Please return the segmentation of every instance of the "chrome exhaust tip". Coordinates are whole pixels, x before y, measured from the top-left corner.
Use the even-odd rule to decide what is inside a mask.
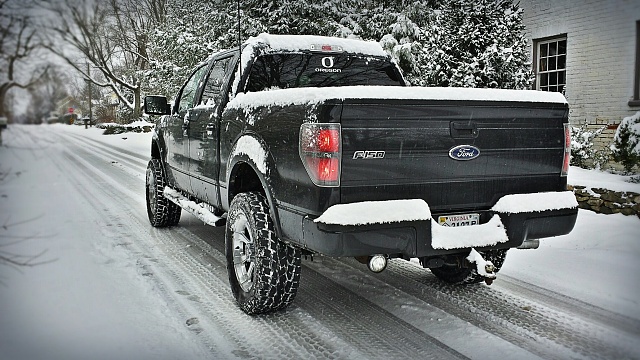
[[[518,249],[536,249],[538,248],[540,243],[539,239],[528,239],[530,240],[525,240],[521,245],[516,248]]]
[[[369,270],[375,273],[379,273],[386,269],[388,262],[387,255],[377,254],[370,257],[367,263]]]

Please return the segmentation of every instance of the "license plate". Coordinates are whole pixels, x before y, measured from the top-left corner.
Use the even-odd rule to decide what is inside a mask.
[[[479,214],[457,214],[459,215],[439,216],[438,219],[438,224],[442,226],[454,227],[475,225],[479,224]]]

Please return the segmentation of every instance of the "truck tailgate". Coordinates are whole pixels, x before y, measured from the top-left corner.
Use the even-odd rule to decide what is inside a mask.
[[[568,109],[565,104],[485,101],[436,101],[430,100],[396,103],[392,100],[360,100],[345,100],[341,119],[342,127],[343,155],[341,177],[341,203],[364,201],[420,198],[426,201],[434,212],[448,212],[489,209],[501,196],[508,194],[565,190],[566,178],[560,176],[564,151],[564,132],[563,123],[567,121]],[[450,150],[459,145],[470,145],[480,150],[479,156],[471,160],[456,160],[450,156]]]

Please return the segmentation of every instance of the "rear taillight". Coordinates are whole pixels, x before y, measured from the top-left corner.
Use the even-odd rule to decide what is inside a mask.
[[[561,176],[567,176],[569,169],[570,165],[571,149],[571,135],[570,128],[569,124],[564,124],[564,155]]]
[[[340,124],[322,124],[306,123],[301,126],[300,131],[299,148],[300,156],[306,170],[314,184],[321,186],[339,186],[340,180],[341,152],[341,129]]]

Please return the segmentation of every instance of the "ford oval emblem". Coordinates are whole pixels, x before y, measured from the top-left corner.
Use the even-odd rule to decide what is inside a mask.
[[[450,157],[455,160],[471,160],[477,158],[480,154],[480,149],[474,146],[470,145],[460,145],[454,147],[450,149],[449,154]]]

